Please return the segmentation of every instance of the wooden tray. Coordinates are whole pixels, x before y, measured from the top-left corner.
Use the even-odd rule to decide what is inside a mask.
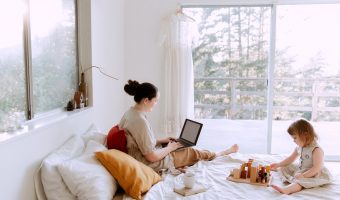
[[[244,179],[238,179],[231,177],[233,176],[229,176],[228,175],[227,180],[240,183],[245,183],[255,185],[261,186],[265,186],[268,187],[271,183],[272,179],[272,175],[269,176],[269,181],[266,183],[261,183],[255,182],[257,183],[251,182],[250,183],[250,178]]]

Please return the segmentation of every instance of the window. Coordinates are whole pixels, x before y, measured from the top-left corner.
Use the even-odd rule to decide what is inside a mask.
[[[272,153],[288,153],[287,149],[277,144],[283,139],[281,135],[285,132],[291,120],[298,117],[303,117],[313,122],[314,127],[319,135],[321,144],[326,154],[334,156],[339,154],[335,141],[340,141],[340,135],[338,131],[340,126],[340,57],[338,52],[340,52],[340,27],[337,25],[340,19],[340,4],[326,4],[324,5],[317,4],[313,5],[282,5],[277,7],[276,51],[275,52],[275,67],[273,77],[273,108]]]
[[[270,7],[266,6],[252,6],[246,7],[235,6],[231,7],[227,7],[195,8],[190,10],[198,21],[200,34],[199,40],[200,45],[193,51],[195,86],[195,115],[199,118],[210,118],[214,119],[218,118],[235,119],[263,119],[267,117],[266,111],[267,103],[267,75],[270,23]]]
[[[340,27],[336,24],[340,19],[340,4],[298,4],[291,5],[203,6],[185,7],[184,12],[195,19],[198,25],[199,37],[198,45],[193,51],[195,91],[195,117],[206,121],[206,129],[213,130],[219,129],[219,141],[214,141],[222,147],[228,139],[233,138],[243,146],[249,146],[253,153],[290,153],[291,148],[279,144],[283,142],[294,145],[286,131],[290,123],[297,118],[302,117],[311,120],[321,139],[320,142],[323,147],[328,158],[340,159],[340,155],[336,150],[336,145],[334,141],[339,141],[340,135],[335,131],[340,129],[340,58],[338,53],[340,49]],[[221,139],[222,131],[225,139]],[[209,135],[207,139],[215,136]]]
[[[12,127],[14,122],[25,115],[29,119],[40,114],[56,109],[64,107],[72,97],[77,88],[77,56],[76,1],[64,0],[53,0],[49,1],[39,0],[5,0],[0,2],[0,24],[1,28],[0,37],[0,121],[1,126],[0,129],[9,130],[16,127]],[[29,1],[29,5],[25,4]]]

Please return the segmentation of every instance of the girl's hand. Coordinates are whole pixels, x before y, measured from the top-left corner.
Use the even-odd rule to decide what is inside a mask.
[[[280,167],[278,163],[274,163],[270,164],[271,170],[274,170],[272,171],[277,170],[278,167]]]
[[[301,173],[296,173],[294,176],[295,179],[304,178],[303,174]]]

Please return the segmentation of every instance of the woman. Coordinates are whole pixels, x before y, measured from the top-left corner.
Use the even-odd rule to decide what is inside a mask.
[[[152,129],[146,117],[146,113],[151,112],[153,108],[157,103],[159,96],[158,90],[152,83],[143,83],[141,84],[136,81],[129,80],[128,83],[123,87],[126,93],[134,97],[136,104],[127,111],[122,118],[119,124],[119,128],[125,130],[127,134],[127,144],[128,154],[152,168],[156,171],[160,171],[162,169],[169,169],[174,174],[179,173],[178,169],[183,172],[186,167],[194,164],[200,160],[211,160],[218,156],[227,155],[238,151],[238,146],[236,143],[228,149],[221,152],[216,153],[204,150],[203,151],[192,148],[184,148],[174,152],[178,148],[183,146],[173,138],[156,139]],[[162,144],[168,144],[163,148]]]

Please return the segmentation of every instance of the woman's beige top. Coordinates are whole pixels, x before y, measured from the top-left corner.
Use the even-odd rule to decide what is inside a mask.
[[[143,155],[144,155],[163,147],[159,146],[156,146],[157,141],[155,137],[152,129],[148,121],[144,112],[138,111],[132,107],[124,114],[119,124],[120,129],[125,129],[127,136],[127,144],[128,154],[133,157],[137,160],[153,168],[157,172],[162,169],[174,169],[172,157],[168,155],[161,160],[156,162],[150,163],[152,162],[147,161]]]

